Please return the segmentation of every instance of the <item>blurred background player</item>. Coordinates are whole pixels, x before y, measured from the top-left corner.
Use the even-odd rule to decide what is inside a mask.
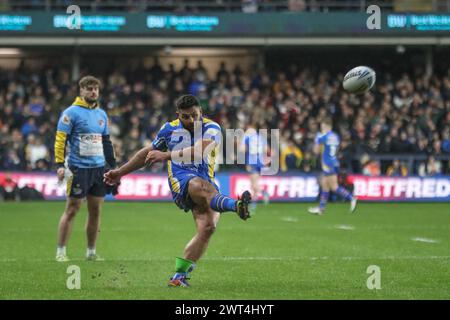
[[[178,119],[164,124],[158,133],[151,146],[143,148],[129,161],[118,169],[109,171],[105,175],[105,182],[109,184],[117,184],[122,177],[144,166],[159,162],[167,161],[169,184],[174,201],[178,207],[186,212],[191,210],[196,224],[197,232],[185,248],[183,258],[176,257],[176,272],[169,282],[169,286],[180,287],[190,286],[187,281],[189,274],[194,269],[197,262],[205,252],[222,212],[231,211],[236,212],[242,220],[250,218],[248,207],[252,195],[246,190],[240,199],[235,200],[221,194],[215,180],[214,163],[221,140],[221,130],[218,124],[202,116],[202,111],[199,100],[194,95],[183,95],[176,102]],[[198,128],[201,134],[197,135]]]
[[[247,127],[247,129],[240,144],[240,151],[245,153],[245,165],[246,171],[250,174],[251,190],[255,200],[262,196],[266,205],[269,201],[269,196],[267,192],[260,187],[260,179],[261,171],[264,167],[267,150],[267,142],[265,138],[260,135],[256,129],[256,126],[250,123]],[[256,209],[256,201],[251,202],[250,210],[254,212]]]
[[[104,197],[107,191],[103,179],[105,160],[110,167],[115,168],[116,164],[113,147],[109,135],[107,114],[104,110],[100,109],[98,101],[99,97],[100,80],[92,76],[85,76],[79,82],[79,95],[69,108],[63,111],[58,121],[55,144],[55,161],[58,168],[57,175],[60,183],[65,177],[65,149],[67,141],[69,145],[68,166],[70,173],[67,183],[67,198],[66,207],[59,224],[58,239],[56,258],[58,262],[69,261],[66,251],[66,247],[73,224],[74,218],[80,208],[83,199],[87,197],[88,214],[86,226],[87,240],[87,248],[86,259],[91,260],[101,260],[96,253],[96,244],[100,221],[100,212]]]
[[[321,187],[320,202],[318,207],[309,208],[308,212],[315,214],[323,214],[330,192],[331,191],[341,196],[346,200],[350,201],[350,211],[354,212],[356,208],[357,198],[352,196],[350,192],[338,184],[339,162],[337,158],[337,153],[340,142],[340,138],[336,133],[332,131],[332,118],[327,117],[320,123],[321,133],[316,136],[314,148],[314,152],[317,154],[321,153],[321,165],[323,173],[321,181]]]

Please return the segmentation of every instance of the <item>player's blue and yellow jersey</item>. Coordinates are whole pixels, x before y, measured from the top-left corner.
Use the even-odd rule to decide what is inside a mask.
[[[161,128],[152,144],[154,149],[162,151],[169,151],[179,150],[193,146],[198,140],[207,139],[215,141],[216,145],[208,156],[196,162],[188,161],[184,163],[173,160],[167,162],[169,179],[169,184],[172,191],[178,193],[184,193],[182,180],[188,180],[196,175],[210,182],[215,186],[215,162],[217,157],[218,149],[221,143],[221,129],[219,125],[210,119],[202,118],[201,134],[193,134],[183,128],[182,122],[178,119],[164,124]]]
[[[340,138],[334,131],[330,131],[324,134],[318,134],[315,139],[315,144],[320,145],[321,151],[321,159],[322,169],[324,173],[329,174],[336,174],[339,167],[339,162],[337,158],[337,153],[340,142]]]
[[[105,160],[102,137],[109,135],[108,128],[108,121],[106,112],[98,107],[92,108],[81,98],[77,97],[73,104],[63,111],[58,122],[55,145],[55,162],[58,164],[64,163],[65,154],[64,153],[66,141],[69,147],[68,154],[68,165],[80,168],[93,168],[105,166]]]
[[[250,166],[256,169],[261,169],[263,166],[265,154],[267,146],[266,140],[254,130],[249,131],[251,132],[246,132],[243,138],[242,143],[245,150],[245,164]]]

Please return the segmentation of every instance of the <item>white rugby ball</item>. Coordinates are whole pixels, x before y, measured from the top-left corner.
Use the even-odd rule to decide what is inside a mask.
[[[376,79],[376,74],[374,70],[366,66],[359,66],[350,70],[345,76],[343,82],[343,88],[347,91],[353,93],[358,94],[366,92],[372,88],[375,83]]]

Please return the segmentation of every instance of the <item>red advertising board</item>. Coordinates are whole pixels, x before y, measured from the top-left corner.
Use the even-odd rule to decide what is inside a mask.
[[[357,175],[351,175],[347,177],[354,187],[354,193],[360,200],[373,201],[433,201],[450,202],[450,176],[424,177],[376,177]],[[315,175],[279,175],[277,176],[260,176],[260,187],[268,193],[271,201],[316,201],[319,191],[319,186]],[[172,198],[167,179],[167,174],[157,174],[137,173],[122,178],[119,193],[115,198],[116,200],[165,201],[171,201]],[[59,185],[55,173],[20,173],[16,172],[8,173],[0,172],[0,183],[8,175],[17,183],[19,187],[30,186],[42,193],[47,200],[65,199],[65,184]],[[216,178],[216,182],[220,187],[221,193],[235,197],[240,196],[244,190],[251,190],[250,176],[246,174],[219,174]],[[110,195],[107,199],[113,199]]]

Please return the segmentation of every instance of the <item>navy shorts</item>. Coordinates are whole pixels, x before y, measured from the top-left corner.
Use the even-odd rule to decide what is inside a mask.
[[[67,182],[67,189],[66,193],[68,197],[79,198],[83,198],[88,195],[98,197],[104,197],[106,193],[106,187],[103,181],[103,176],[105,171],[104,167],[90,168],[79,168],[70,166],[69,168],[72,173]]]
[[[194,178],[198,177],[203,179],[212,184],[219,193],[219,188],[208,176],[200,174],[195,172],[187,171],[180,171],[173,175],[169,174],[169,186],[172,193],[173,200],[178,207],[186,212],[192,210],[195,205],[193,201],[190,197],[188,191],[189,181]]]

